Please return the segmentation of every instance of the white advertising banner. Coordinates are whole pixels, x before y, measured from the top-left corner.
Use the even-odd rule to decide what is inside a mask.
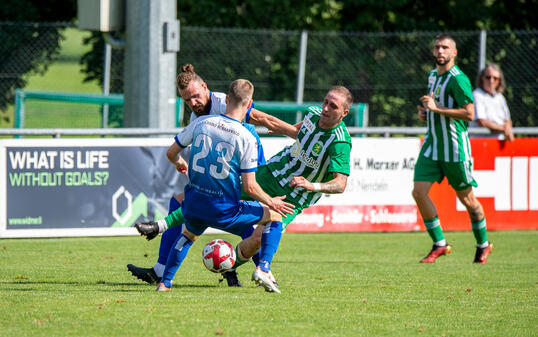
[[[316,205],[304,210],[286,230],[290,232],[334,232],[381,231],[407,231],[418,230],[418,211],[411,194],[413,183],[413,170],[420,147],[420,138],[352,138],[351,171],[345,193],[341,194],[325,194]],[[293,144],[292,140],[264,138],[262,142],[267,158],[279,151],[286,145]]]
[[[162,218],[167,212],[168,200],[172,194],[180,192],[185,182],[166,159],[165,152],[171,142],[170,138],[147,139],[95,139],[13,139],[0,141],[0,237],[16,237],[114,235],[136,234],[132,227],[135,222]],[[310,232],[327,231],[366,231],[417,230],[417,211],[411,196],[413,169],[419,147],[419,138],[354,138],[351,156],[351,172],[345,194],[324,195],[317,204],[307,209],[288,227],[288,231]],[[261,138],[267,159],[295,141],[287,137]]]

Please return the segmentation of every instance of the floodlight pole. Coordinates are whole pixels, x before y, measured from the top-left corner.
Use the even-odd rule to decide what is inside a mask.
[[[125,54],[124,89],[125,98],[124,127],[136,127],[167,128],[175,126],[176,97],[175,81],[176,75],[176,54],[179,49],[179,23],[177,19],[177,0],[138,0],[136,1],[126,1],[126,35]]]
[[[103,80],[103,95],[108,95],[110,92],[110,79],[111,57],[111,45],[105,41],[104,54]],[[103,105],[102,122],[102,127],[107,129],[108,125],[108,121],[109,107],[108,103]]]
[[[478,72],[479,72],[485,67],[486,61],[486,46],[487,34],[486,30],[482,29],[480,32],[479,41],[479,53]]]
[[[307,45],[308,35],[307,31],[302,31],[301,33],[299,53],[299,60],[297,81],[296,104],[303,104],[304,84],[306,61]],[[299,123],[302,119],[302,112],[297,110],[296,117],[296,123]]]

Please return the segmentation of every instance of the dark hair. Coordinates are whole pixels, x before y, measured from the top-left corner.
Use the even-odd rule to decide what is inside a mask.
[[[453,41],[455,47],[457,48],[457,44],[455,40],[451,35],[444,33],[440,34],[439,33],[436,37],[435,35],[434,41],[450,40]]]
[[[485,66],[478,74],[476,79],[475,86],[484,90],[483,81],[484,78],[487,70],[490,68],[499,72],[499,81],[497,86],[494,90],[498,93],[504,93],[504,88],[505,90],[506,84],[505,79],[502,71],[499,65],[494,63],[490,63]]]
[[[201,83],[203,82],[202,78],[197,74],[194,71],[194,66],[191,64],[186,64],[181,67],[181,71],[176,80],[176,84],[179,89],[182,90],[186,89],[191,82],[196,81],[200,82]]]
[[[341,95],[345,98],[345,110],[349,110],[353,102],[353,97],[351,93],[346,87],[342,86],[334,86],[328,91],[331,92],[336,92]]]

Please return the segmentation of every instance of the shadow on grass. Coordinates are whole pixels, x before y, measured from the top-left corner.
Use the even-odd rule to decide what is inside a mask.
[[[137,282],[108,282],[100,280],[96,281],[37,281],[15,280],[13,281],[0,281],[0,286],[3,285],[62,285],[70,288],[79,287],[97,286],[122,287],[142,287],[153,290],[155,289],[155,285],[153,285]],[[218,288],[220,285],[181,284],[174,284],[174,288],[178,289],[181,288]],[[0,289],[0,293],[3,290],[30,291],[54,291],[54,289],[24,288]],[[100,290],[110,292],[110,291],[131,292],[139,292],[141,289],[133,289],[122,288],[118,289]],[[87,291],[99,291],[99,289],[93,288],[91,289],[87,289]],[[63,292],[67,288],[57,289]]]

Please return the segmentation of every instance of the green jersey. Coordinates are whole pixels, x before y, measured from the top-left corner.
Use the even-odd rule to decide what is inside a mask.
[[[289,183],[294,176],[302,176],[312,182],[324,182],[334,179],[332,173],[350,174],[350,161],[351,139],[344,122],[340,122],[336,127],[326,130],[319,127],[318,123],[321,113],[321,107],[312,106],[308,108],[308,112],[304,119],[295,143],[285,148],[267,162],[268,167],[282,188],[290,191],[286,196],[305,208],[318,201],[322,194],[321,192],[308,191],[302,188],[290,188]]]
[[[453,162],[462,162],[471,160],[470,144],[467,129],[467,122],[463,120],[454,119],[427,110],[427,131],[421,151],[421,155],[434,161]],[[471,84],[468,78],[457,66],[454,66],[440,76],[435,69],[429,73],[428,82],[428,94],[433,92],[436,103],[440,106],[448,108],[460,108],[468,103],[473,103],[472,89]]]

